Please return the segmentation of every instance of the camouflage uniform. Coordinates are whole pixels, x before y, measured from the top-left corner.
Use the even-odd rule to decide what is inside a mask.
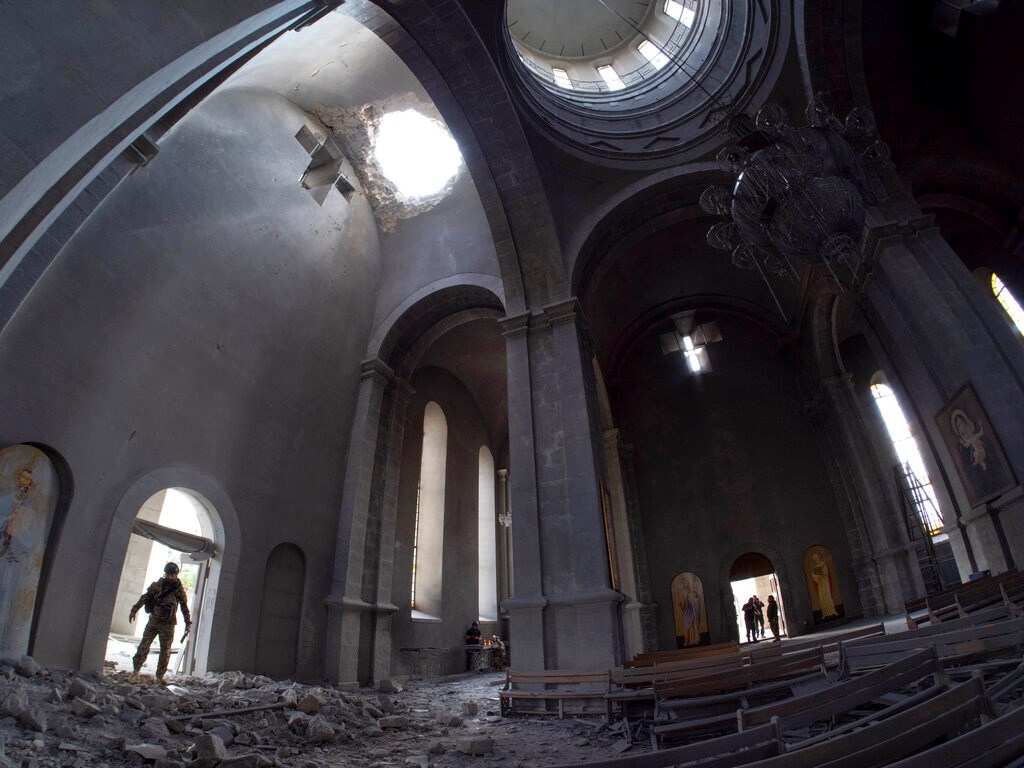
[[[145,628],[136,653],[133,658],[134,673],[138,673],[146,659],[154,639],[159,638],[160,652],[156,675],[158,679],[163,678],[168,666],[176,623],[177,610],[180,605],[187,629],[191,624],[190,613],[185,592],[179,580],[162,577],[151,585],[130,610],[133,617],[143,605],[149,596],[153,596],[153,611]]]

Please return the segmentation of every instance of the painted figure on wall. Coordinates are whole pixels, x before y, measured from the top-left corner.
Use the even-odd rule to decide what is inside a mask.
[[[23,654],[27,652],[32,619],[46,544],[57,500],[56,473],[49,459],[38,449],[25,445],[16,445],[0,450],[0,654]]]
[[[678,647],[706,644],[710,643],[707,615],[702,583],[699,577],[689,571],[678,575],[673,581],[671,587],[674,610],[677,641]]]
[[[845,615],[841,593],[833,559],[828,549],[819,545],[809,547],[804,556],[804,568],[815,622],[839,618]]]
[[[973,420],[961,409],[954,409],[951,418],[951,426],[958,439],[961,448],[967,451],[970,466],[979,467],[983,470],[987,470],[986,459],[987,454],[983,437],[983,429],[975,424]]]
[[[1013,472],[993,426],[972,387],[968,384],[963,387],[936,416],[936,422],[961,481],[969,504],[975,506],[1012,488],[1016,483]]]

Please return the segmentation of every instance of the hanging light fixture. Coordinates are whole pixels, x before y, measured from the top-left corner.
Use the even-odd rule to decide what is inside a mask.
[[[731,252],[734,266],[759,272],[783,317],[787,316],[772,286],[772,277],[797,281],[804,266],[824,266],[842,289],[844,283],[836,269],[843,264],[853,281],[856,275],[856,258],[865,219],[865,203],[873,200],[863,167],[889,160],[889,148],[877,138],[869,113],[858,108],[851,111],[843,122],[833,115],[829,97],[819,94],[807,105],[805,126],[789,126],[784,108],[770,103],[757,112],[752,132],[720,152],[717,158],[721,169],[737,175],[731,186],[712,185],[703,192],[699,203],[705,212],[732,217],[711,227],[707,237],[711,246]]]

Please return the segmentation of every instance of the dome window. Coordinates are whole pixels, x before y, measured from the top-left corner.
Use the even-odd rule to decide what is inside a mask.
[[[624,83],[611,65],[597,66],[597,70],[606,84],[609,90],[614,91],[620,90],[626,87]]]

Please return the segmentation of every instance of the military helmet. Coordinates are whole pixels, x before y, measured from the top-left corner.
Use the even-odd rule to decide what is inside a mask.
[[[164,568],[164,573],[169,576],[177,575],[179,571],[179,567],[177,563],[173,562],[168,562]]]

